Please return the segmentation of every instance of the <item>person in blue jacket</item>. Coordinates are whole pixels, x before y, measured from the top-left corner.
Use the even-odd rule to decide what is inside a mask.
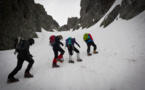
[[[94,47],[93,51],[94,49],[93,53],[95,54],[99,52],[96,51],[97,47],[96,44],[95,44],[93,39],[90,33],[85,33],[83,37],[83,38],[87,45],[87,55],[89,56],[93,55],[90,53],[90,47],[93,46]]]

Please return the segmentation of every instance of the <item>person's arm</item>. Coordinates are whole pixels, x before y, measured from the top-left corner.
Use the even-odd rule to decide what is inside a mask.
[[[74,38],[74,42],[77,46],[78,45],[79,48],[80,46],[76,41]]]
[[[63,43],[61,41],[60,43],[60,38],[58,37],[55,38],[56,43],[61,44],[63,47]]]

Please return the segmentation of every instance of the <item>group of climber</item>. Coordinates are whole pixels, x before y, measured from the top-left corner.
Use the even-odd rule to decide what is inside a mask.
[[[54,54],[55,55],[53,61],[52,67],[55,68],[55,67],[59,67],[59,65],[57,65],[57,61],[61,62],[62,63],[64,61],[63,56],[65,52],[61,47],[60,45],[64,46],[63,45],[63,44],[60,40],[64,39],[63,38],[62,35],[55,36],[53,35],[48,39],[50,39],[50,43],[53,48]],[[74,44],[76,44],[79,48],[80,46],[77,42],[75,38],[70,37],[66,39],[66,41],[65,46],[67,47],[69,54],[69,61],[67,62],[71,63],[75,63],[74,62],[72,59],[73,52],[76,52],[77,54],[77,61],[80,62],[83,60],[80,58],[80,53],[78,49],[76,48]],[[88,56],[92,55],[90,52],[90,46],[92,45],[94,48],[94,52],[92,53],[99,53],[96,51],[97,47],[96,44],[95,44],[91,35],[92,34],[86,33],[85,33],[83,37],[83,38],[87,45],[87,54]],[[60,53],[58,56],[59,51]]]
[[[17,65],[13,71],[8,75],[8,81],[6,82],[10,83],[19,81],[18,79],[14,77],[16,75],[19,70],[21,70],[23,63],[26,59],[27,63],[28,61],[28,65],[25,71],[24,76],[26,78],[32,78],[33,76],[34,75],[30,74],[30,70],[32,67],[34,62],[33,57],[30,53],[29,50],[29,46],[33,45],[35,42],[33,38],[27,39],[29,40],[24,40],[23,38],[19,37],[18,36],[15,40],[15,52],[14,52],[15,54],[18,53],[17,57],[18,61],[17,60]],[[56,35],[58,36],[53,35],[51,36],[50,36],[49,40],[54,52],[54,58],[52,64],[52,68],[58,68],[59,66],[58,64],[57,66],[57,61],[61,62],[62,63],[64,61],[63,56],[65,52],[61,47],[60,45],[65,45],[60,41],[63,39],[62,35]],[[80,57],[80,53],[78,49],[76,48],[74,44],[75,44],[79,47],[81,46],[77,43],[75,38],[70,37],[66,39],[66,41],[65,46],[67,47],[69,54],[69,59],[68,63],[74,63],[74,61],[72,59],[73,52],[76,52],[77,54],[77,62],[81,62],[83,60]],[[87,54],[88,56],[93,55],[90,52],[90,46],[93,46],[94,47],[93,52],[94,54],[99,52],[96,51],[97,47],[96,44],[95,44],[93,39],[91,35],[92,34],[86,33],[85,33],[83,37],[83,38],[87,45]],[[60,51],[60,55],[59,53]]]

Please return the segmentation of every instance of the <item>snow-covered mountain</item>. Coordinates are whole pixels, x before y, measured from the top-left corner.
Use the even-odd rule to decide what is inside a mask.
[[[26,79],[23,75],[26,67],[28,63],[24,62],[23,68],[19,71],[15,77],[21,80],[17,83],[7,84],[7,77],[10,72],[15,68],[17,61],[17,56],[13,54],[14,50],[15,49],[3,51],[0,51],[0,72],[1,70],[0,77],[0,86],[1,90],[145,90],[145,85],[144,87],[145,79],[145,46],[144,48],[145,40],[145,30],[144,32],[145,24],[144,26],[145,20],[145,11],[140,14],[134,18],[128,21],[120,19],[118,15],[118,20],[116,20],[110,25],[106,28],[100,28],[99,24],[101,21],[97,24],[87,29],[80,29],[76,31],[54,32],[48,32],[42,29],[42,32],[36,34],[40,37],[35,39],[35,44],[30,47],[30,51],[34,57],[35,62],[31,71],[35,78]],[[79,50],[81,59],[83,59],[83,62],[76,62],[76,53],[74,53],[73,58],[75,62],[74,64],[68,63],[68,52],[66,47],[61,47],[65,50],[64,59],[64,63],[58,63],[60,66],[60,68],[52,68],[52,61],[54,57],[53,53],[52,48],[49,44],[49,37],[52,35],[63,35],[63,43],[65,43],[65,39],[69,37],[74,37],[81,47],[80,48],[76,46]],[[91,33],[97,46],[97,50],[99,53],[88,57],[86,51],[87,47],[85,42],[83,40],[83,33]],[[93,47],[90,51],[92,52]]]

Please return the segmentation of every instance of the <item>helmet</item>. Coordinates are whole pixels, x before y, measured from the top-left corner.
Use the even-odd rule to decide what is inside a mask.
[[[30,45],[34,44],[35,42],[33,38],[29,38],[28,40]]]

